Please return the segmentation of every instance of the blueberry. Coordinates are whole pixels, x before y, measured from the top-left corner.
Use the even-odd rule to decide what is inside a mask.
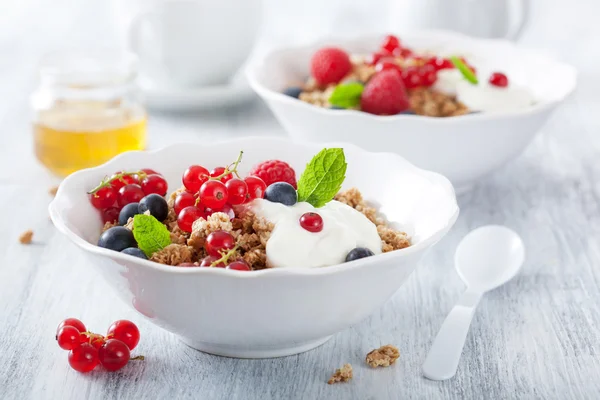
[[[129,247],[124,249],[120,252],[122,253],[130,255],[144,259],[148,259],[144,252],[138,248],[134,247]]]
[[[286,182],[277,182],[268,186],[265,192],[264,198],[269,201],[281,203],[285,205],[290,206],[294,205],[297,201],[297,193],[293,186]]]
[[[347,262],[367,257],[375,255],[372,251],[367,248],[363,248],[357,247],[350,251],[347,255],[345,261]]]
[[[132,231],[124,227],[120,226],[116,226],[109,229],[102,233],[98,242],[98,246],[101,247],[117,251],[121,251],[129,247],[137,247],[137,244],[134,238]]]
[[[299,96],[302,92],[303,91],[302,88],[298,87],[289,87],[284,90],[284,94],[294,98],[299,98]]]
[[[138,208],[138,212],[141,214],[149,210],[151,215],[161,222],[167,218],[168,212],[168,206],[166,200],[161,196],[157,194],[149,194],[140,200]]]
[[[415,115],[416,113],[412,110],[406,110],[401,112],[400,113],[400,114],[411,115]]]
[[[119,218],[118,221],[119,225],[123,225],[127,224],[128,220],[133,217],[134,217],[134,215],[141,213],[138,211],[139,205],[140,204],[136,202],[134,203],[130,203],[124,206],[121,210],[119,214]]]
[[[346,108],[338,106],[332,105],[334,106],[330,106],[329,109],[336,110],[342,110]]]

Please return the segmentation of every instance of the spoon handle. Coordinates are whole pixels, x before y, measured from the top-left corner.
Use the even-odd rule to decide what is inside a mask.
[[[422,367],[424,376],[432,380],[444,380],[449,379],[455,375],[476,306],[481,298],[482,293],[470,292],[468,289],[461,297],[458,302],[448,315],[435,339],[427,357]]]

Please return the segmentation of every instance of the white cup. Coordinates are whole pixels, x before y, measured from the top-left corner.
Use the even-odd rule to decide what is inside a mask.
[[[531,0],[395,0],[391,5],[392,9],[390,13],[390,27],[395,31],[404,31],[414,29],[439,29],[452,30],[476,37],[495,38],[503,38],[514,40],[519,37],[529,18]]]
[[[262,12],[262,0],[116,0],[113,4],[120,24],[130,50],[136,53],[140,60],[140,71],[143,78],[158,86],[191,87],[222,84],[228,81],[241,66],[250,53],[258,33]]]

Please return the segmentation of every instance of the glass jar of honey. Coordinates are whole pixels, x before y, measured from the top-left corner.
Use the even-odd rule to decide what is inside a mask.
[[[36,158],[55,175],[65,176],[77,170],[102,164],[121,152],[144,149],[146,145],[146,113],[136,84],[137,70],[136,56],[129,53],[106,51],[95,51],[82,53],[60,52],[49,54],[43,59],[39,69],[39,81],[38,88],[32,96],[32,104],[34,111],[34,138]]]

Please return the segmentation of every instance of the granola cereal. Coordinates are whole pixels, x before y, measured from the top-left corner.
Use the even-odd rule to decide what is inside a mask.
[[[32,240],[34,233],[32,230],[28,230],[24,232],[19,236],[19,242],[22,244],[29,244],[33,241]]]
[[[353,378],[353,370],[351,365],[347,363],[337,370],[334,373],[329,379],[327,383],[332,384],[342,382],[347,382],[351,379]]]
[[[191,247],[186,245],[178,244],[173,243],[165,247],[165,248],[154,253],[150,259],[151,260],[163,264],[174,266],[184,263],[193,262],[194,249]]]
[[[379,367],[387,367],[394,364],[400,355],[398,348],[392,345],[388,344],[377,349],[373,350],[367,354],[366,359],[366,363],[370,366],[374,368]]]

